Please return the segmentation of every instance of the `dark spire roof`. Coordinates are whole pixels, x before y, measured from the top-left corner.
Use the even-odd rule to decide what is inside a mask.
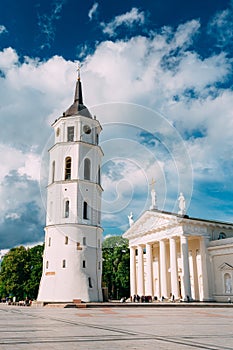
[[[78,70],[78,78],[76,84],[74,99],[74,101],[72,105],[66,110],[63,115],[65,116],[80,115],[90,118],[92,118],[92,117],[88,109],[87,108],[83,103],[82,91],[82,87],[80,77],[80,70]]]

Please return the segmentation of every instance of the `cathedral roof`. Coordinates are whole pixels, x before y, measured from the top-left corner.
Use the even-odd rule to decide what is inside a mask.
[[[74,97],[74,101],[72,105],[63,113],[63,116],[68,116],[79,115],[84,116],[89,118],[93,118],[92,117],[89,111],[85,105],[83,103],[82,91],[82,87],[80,77],[80,75],[79,74],[76,84],[75,93]]]

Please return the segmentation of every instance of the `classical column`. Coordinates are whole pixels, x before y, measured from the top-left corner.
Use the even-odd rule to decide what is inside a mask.
[[[170,264],[171,282],[171,290],[173,296],[174,294],[175,299],[178,299],[179,297],[178,278],[177,258],[176,240],[174,237],[171,237],[169,241],[170,241]]]
[[[207,250],[207,246],[209,239],[209,238],[204,236],[200,238],[200,247],[201,265],[202,283],[202,289],[203,301],[207,301],[210,300],[209,286],[208,275],[208,263],[207,261],[208,257]]]
[[[149,296],[153,296],[153,287],[152,280],[153,282],[152,264],[152,245],[150,244],[146,244],[146,283],[145,294]]]
[[[135,257],[136,255],[136,251],[135,247],[130,247],[130,288],[131,296],[133,296],[137,294],[136,285],[136,261]]]
[[[144,269],[143,246],[139,245],[138,248],[138,271],[137,290],[137,294],[140,296],[144,295]]]
[[[184,300],[187,300],[189,298],[191,298],[191,289],[190,278],[189,259],[188,242],[188,238],[185,236],[180,236],[181,255],[182,259],[182,271],[183,283],[183,287],[184,295],[182,296]]]
[[[163,297],[167,298],[167,273],[166,254],[166,244],[164,240],[160,240],[162,241],[159,241],[160,251],[160,283],[161,297]]]
[[[199,287],[198,278],[197,261],[197,250],[193,250],[195,251],[192,251],[192,255],[193,269],[194,286],[194,295],[192,295],[193,299],[198,300],[199,300]]]

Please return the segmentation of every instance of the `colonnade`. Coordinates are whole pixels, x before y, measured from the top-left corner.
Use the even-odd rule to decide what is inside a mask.
[[[207,239],[204,237],[198,237],[198,253],[200,258],[198,264],[198,273],[197,270],[197,264],[195,259],[195,268],[190,265],[190,258],[193,254],[189,247],[189,236],[181,235],[163,239],[158,241],[130,246],[130,274],[131,296],[137,295],[142,296],[156,296],[159,298],[170,298],[171,296],[175,299],[179,299],[182,297],[183,300],[191,299],[195,297],[197,300],[197,295],[193,295],[192,291],[196,288],[199,300],[209,300],[208,269],[208,264],[206,251]],[[193,275],[195,269],[196,278],[192,277],[192,283],[200,284],[197,286],[191,286],[190,268]],[[153,266],[154,261],[157,261],[156,274]],[[178,268],[178,253],[180,259]],[[154,284],[157,279],[157,286]]]

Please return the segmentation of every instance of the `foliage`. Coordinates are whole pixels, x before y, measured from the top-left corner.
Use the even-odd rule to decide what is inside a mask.
[[[25,288],[25,291],[29,299],[36,299],[37,297],[40,281],[42,273],[43,258],[43,254],[44,246],[42,245],[37,245],[28,250],[29,258],[29,263],[30,275]]]
[[[0,297],[2,298],[15,296],[17,300],[23,300],[27,297],[30,299],[36,299],[42,271],[42,260],[43,246],[39,245],[32,248],[26,248],[22,246],[13,248],[4,256],[1,264],[0,279]]]
[[[108,289],[109,298],[114,299],[119,299],[123,297],[127,297],[130,292],[130,278],[129,280],[130,272],[130,260],[128,244],[128,240],[120,236],[111,236],[113,237],[106,238],[103,243],[103,273],[102,275],[103,285],[107,287]]]

